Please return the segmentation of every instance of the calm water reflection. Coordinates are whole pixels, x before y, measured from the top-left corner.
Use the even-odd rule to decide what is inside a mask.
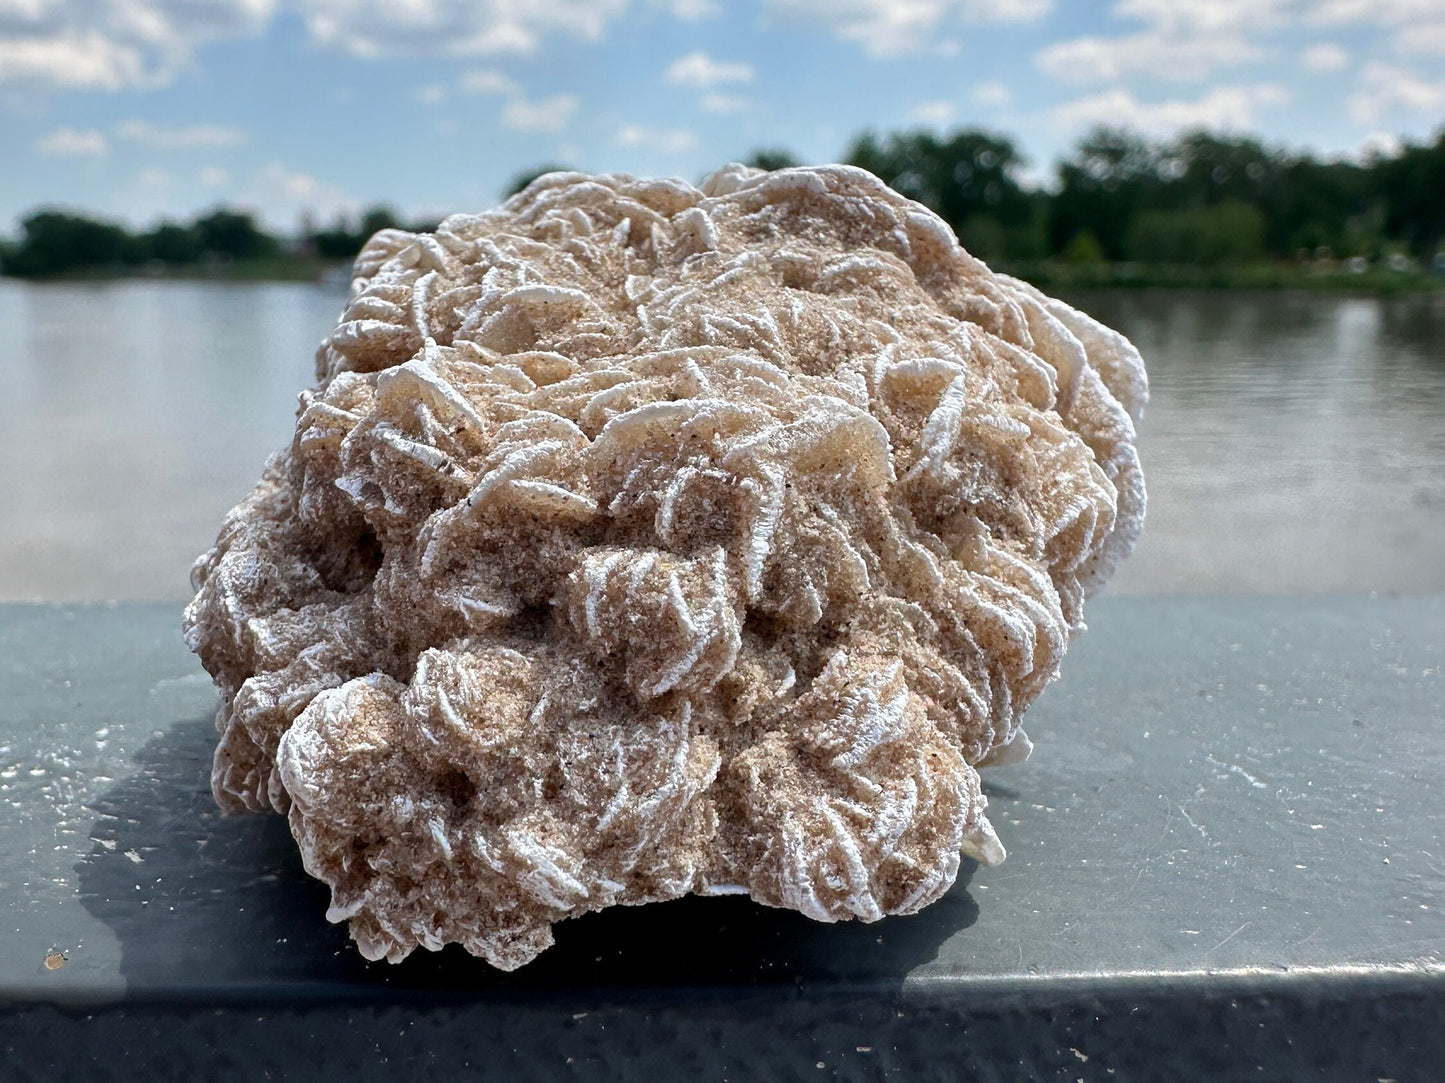
[[[1114,586],[1131,592],[1445,590],[1445,296],[1390,301],[1286,295],[1103,293],[1071,299],[1135,339],[1149,363],[1154,393],[1140,439],[1151,496],[1146,535]],[[0,289],[0,599],[184,598],[190,561],[210,543],[223,513],[251,486],[266,456],[288,439],[296,392],[311,380],[311,353],[342,305],[341,291],[327,287],[130,282],[76,285],[27,285],[4,280]]]
[[[253,484],[267,455],[288,440],[297,391],[314,378],[310,361],[317,342],[339,313],[343,291],[291,284],[239,285],[205,283],[25,284],[0,282],[0,552],[0,599],[180,598],[188,596],[188,566],[213,538],[221,517]]]
[[[1390,300],[1300,295],[1184,295],[1146,292],[1085,295],[1072,300],[1133,338],[1150,369],[1152,397],[1139,440],[1151,499],[1144,537],[1113,586],[1131,592],[1323,592],[1365,590],[1427,591],[1445,587],[1445,295]]]

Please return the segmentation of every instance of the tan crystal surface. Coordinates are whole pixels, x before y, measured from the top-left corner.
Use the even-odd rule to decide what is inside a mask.
[[[1084,604],[1137,537],[1145,505],[1133,429],[1148,392],[1140,357],[1122,336],[967,255],[940,218],[860,170],[839,166],[762,172],[730,165],[696,188],[678,181],[551,173],[491,213],[449,217],[433,235],[384,230],[358,256],[350,304],[317,355],[318,386],[302,393],[295,433],[195,567],[185,633],[223,692],[212,788],[223,808],[285,811],[309,871],[332,887],[331,920],[348,920],[363,955],[394,960],[453,941],[507,970],[524,964],[552,943],[551,924],[581,912],[697,894],[739,893],[825,921],[915,912],[949,889],[963,854],[993,864],[1005,853],[986,817],[976,768],[1028,755],[1019,715],[1056,674]]]

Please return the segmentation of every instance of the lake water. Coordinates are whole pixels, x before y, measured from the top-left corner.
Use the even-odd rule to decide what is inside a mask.
[[[1388,300],[1283,294],[1204,294],[1108,292],[1069,299],[1133,338],[1148,362],[1154,392],[1139,440],[1151,499],[1144,537],[1110,589],[1134,593],[1438,591],[1445,582],[1445,295]],[[0,281],[0,600],[183,599],[191,560],[209,545],[225,511],[249,489],[267,455],[289,439],[297,391],[312,381],[312,353],[344,302],[339,288],[290,284],[161,283],[35,284]]]

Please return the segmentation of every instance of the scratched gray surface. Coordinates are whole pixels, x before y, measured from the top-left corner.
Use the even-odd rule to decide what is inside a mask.
[[[736,899],[695,900],[586,917],[559,927],[559,945],[516,976],[501,977],[454,948],[395,967],[360,962],[341,930],[324,923],[325,892],[303,875],[280,817],[219,817],[205,792],[215,693],[180,641],[175,606],[0,606],[0,1000],[71,1002],[182,995],[370,996],[390,988],[693,986],[780,980],[966,989],[1083,976],[1358,968],[1442,971],[1445,931],[1439,780],[1445,772],[1441,663],[1445,656],[1445,596],[1424,597],[1101,599],[1089,608],[1090,629],[1066,658],[1065,674],[1030,711],[1027,728],[1039,746],[1031,762],[987,775],[993,819],[1011,854],[1000,868],[965,867],[955,891],[923,914],[869,925],[824,926]],[[50,952],[65,953],[60,969],[43,966]]]

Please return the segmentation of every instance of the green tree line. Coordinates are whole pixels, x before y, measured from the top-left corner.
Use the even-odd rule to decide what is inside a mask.
[[[1272,148],[1254,137],[1197,131],[1164,141],[1117,128],[1091,131],[1055,168],[1052,183],[1040,189],[1022,181],[1028,162],[1011,136],[972,127],[945,134],[922,131],[860,134],[847,149],[846,161],[870,170],[901,193],[928,205],[948,221],[970,252],[1002,264],[1055,259],[1077,264],[1133,262],[1154,265],[1236,266],[1269,261],[1394,257],[1430,261],[1445,244],[1445,130],[1433,142],[1409,143],[1358,162]],[[153,265],[165,267],[301,256],[335,260],[351,258],[374,230],[401,224],[393,211],[378,207],[323,229],[307,228],[298,240],[286,242],[263,231],[248,213],[222,208],[183,223],[166,222],[140,234],[88,216],[42,208],[23,219],[20,237],[0,249],[0,267],[7,274],[37,276]],[[782,148],[755,151],[751,163],[770,170],[798,163]],[[541,171],[529,169],[511,185],[514,192]]]
[[[1096,129],[1059,163],[1050,190],[1027,190],[1018,179],[1028,163],[1009,137],[972,128],[941,137],[924,131],[861,136],[850,146],[848,161],[873,171],[897,190],[930,206],[952,225],[965,246],[987,260],[1030,260],[1057,257],[1079,262],[1130,261],[1149,263],[1237,264],[1254,261],[1360,257],[1372,259],[1391,254],[1431,259],[1445,240],[1445,131],[1429,144],[1405,144],[1395,154],[1378,154],[1364,161],[1329,159],[1268,147],[1255,138],[1199,131],[1170,140],[1152,140],[1122,129]]]
[[[306,228],[299,240],[284,240],[263,230],[250,213],[221,207],[184,222],[165,221],[144,232],[133,232],[120,224],[58,209],[41,209],[23,218],[19,240],[0,247],[0,272],[16,276],[41,277],[77,272],[127,270],[157,265],[167,268],[295,259],[342,260],[355,256],[367,238],[380,229],[404,225],[393,211],[385,207],[374,207],[352,220],[340,219],[325,229]],[[408,228],[431,229],[435,223],[412,223]]]
[[[133,267],[153,260],[178,265],[198,263],[204,260],[225,261],[273,257],[282,251],[278,240],[259,229],[251,215],[221,208],[186,223],[164,222],[143,233],[134,233],[119,224],[53,209],[42,209],[25,217],[19,241],[3,253],[3,270],[10,275],[43,276],[78,270]]]

